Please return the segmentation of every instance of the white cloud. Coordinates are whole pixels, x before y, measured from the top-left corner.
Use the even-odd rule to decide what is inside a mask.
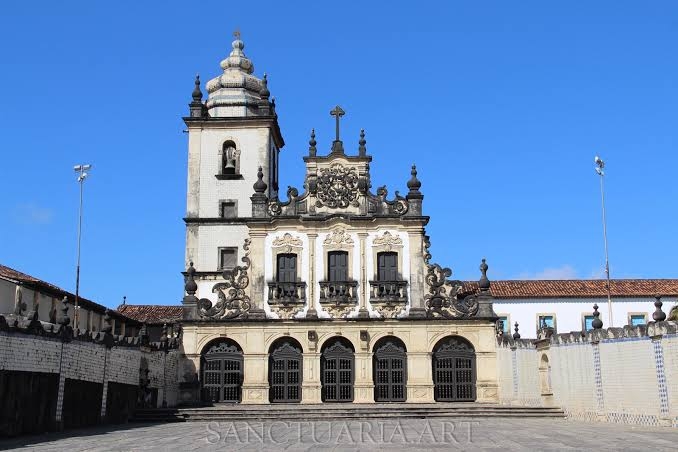
[[[516,277],[516,279],[527,280],[554,280],[577,279],[579,278],[576,270],[571,265],[565,264],[560,267],[546,268],[536,273],[523,272]]]
[[[53,211],[49,208],[39,206],[33,203],[24,203],[16,206],[13,213],[14,220],[18,223],[22,224],[35,225],[50,224],[53,218]]]

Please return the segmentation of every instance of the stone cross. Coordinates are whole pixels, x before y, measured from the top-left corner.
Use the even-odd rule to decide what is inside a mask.
[[[335,142],[340,140],[340,119],[345,113],[341,108],[341,107],[337,105],[334,109],[330,111],[330,114],[336,118],[336,138]]]
[[[241,34],[239,30],[240,29],[236,29],[233,33],[233,37],[234,36],[236,40],[240,40]]]

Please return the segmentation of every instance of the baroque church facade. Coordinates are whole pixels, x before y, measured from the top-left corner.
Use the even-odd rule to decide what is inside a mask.
[[[356,151],[345,150],[339,127],[344,111],[338,106],[330,110],[337,132],[328,152],[322,152],[311,132],[303,191],[289,187],[283,201],[279,187],[279,159],[284,143],[265,75],[257,79],[252,62],[245,56],[243,43],[237,36],[229,56],[220,63],[223,73],[206,83],[207,98],[203,101],[200,80],[196,78],[189,116],[184,118],[188,131],[188,168],[185,293],[182,319],[186,374],[197,378],[181,396],[183,402],[230,402],[247,404],[352,402],[357,403],[462,401],[497,402],[498,383],[495,344],[495,320],[485,260],[481,264],[477,290],[465,293],[461,282],[449,280],[450,270],[432,262],[425,228],[430,218],[422,214],[423,193],[413,165],[406,195],[390,197],[385,186],[372,191],[371,162],[362,130]]]

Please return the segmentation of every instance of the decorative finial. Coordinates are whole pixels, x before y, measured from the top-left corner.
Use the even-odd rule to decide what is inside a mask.
[[[598,307],[599,308],[597,304],[593,304],[593,312],[592,314],[594,318],[591,325],[593,329],[601,329],[603,326],[603,321],[599,318],[600,314],[598,311]]]
[[[123,303],[121,304],[126,305],[126,298],[128,297],[124,296],[123,297]]]
[[[481,292],[488,292],[490,288],[491,283],[487,277],[487,271],[489,267],[486,262],[486,258],[483,258],[479,267],[481,274],[478,284]]]
[[[187,279],[185,285],[185,291],[191,296],[195,295],[197,288],[197,284],[195,281],[195,276],[196,270],[195,270],[193,261],[190,261],[189,266],[187,270]]]
[[[421,182],[417,179],[417,172],[416,165],[413,164],[411,168],[411,177],[407,184],[409,191],[406,198],[411,200],[414,199],[423,199],[423,195],[419,190],[421,186]]]
[[[166,323],[164,323],[162,327],[160,340],[162,348],[166,348],[168,341],[168,328]]]
[[[241,34],[239,30],[240,29],[236,29],[233,33],[233,35],[236,40],[240,40],[241,38]]]
[[[65,327],[69,325],[70,323],[70,318],[68,315],[69,305],[69,301],[67,297],[68,296],[64,296],[62,300],[62,305],[61,312],[62,310],[62,315],[60,323]]]
[[[309,143],[309,156],[314,157],[317,155],[317,150],[316,145],[317,143],[315,137],[315,131],[314,127],[311,131],[311,133]]]
[[[364,128],[360,130],[359,151],[359,156],[365,156],[366,154],[366,146],[365,133]]]
[[[519,326],[518,322],[515,322],[514,329],[513,339],[516,340],[521,338],[521,336],[519,333]]]
[[[335,117],[335,125],[336,136],[332,146],[331,153],[334,154],[344,154],[343,144],[340,138],[340,118],[345,115],[345,111],[338,105],[330,111],[330,115]]]
[[[261,83],[263,84],[259,93],[263,101],[264,100],[268,100],[270,93],[267,86],[267,75],[268,74],[264,73]]]
[[[666,319],[666,315],[662,310],[663,303],[661,300],[661,296],[659,295],[655,295],[655,300],[654,305],[656,309],[655,311],[652,315],[654,321],[657,322],[665,321]]]
[[[104,333],[110,334],[112,331],[112,325],[111,321],[110,310],[106,309],[104,317],[104,326],[101,331]]]
[[[267,188],[267,184],[264,182],[263,177],[263,171],[261,166],[259,166],[258,169],[257,176],[257,180],[254,184],[253,187],[256,194],[264,194]]]
[[[199,74],[196,74],[196,76],[194,84],[194,89],[192,93],[192,97],[194,102],[201,102],[202,100],[202,91],[201,93]]]

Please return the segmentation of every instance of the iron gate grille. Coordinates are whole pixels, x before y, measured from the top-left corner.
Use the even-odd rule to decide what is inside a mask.
[[[302,354],[300,350],[288,342],[284,342],[279,346],[270,354],[269,363],[269,383],[270,385],[269,398],[271,402],[285,403],[301,401],[301,390],[302,372],[301,368],[302,360]]]
[[[406,360],[406,353],[405,348],[389,341],[375,351],[374,358],[374,369],[375,401],[380,402],[400,402],[406,400],[406,381],[407,377]]]
[[[475,354],[471,346],[453,338],[434,351],[433,361],[434,395],[436,401],[475,401],[476,397]]]
[[[242,353],[234,346],[222,343],[211,347],[204,357],[203,370],[203,381],[202,383],[205,399],[210,402],[230,402],[232,403],[241,401],[242,369]]]
[[[325,402],[352,402],[354,397],[353,383],[354,381],[354,352],[337,340],[322,353],[321,365],[322,391],[322,400]]]

